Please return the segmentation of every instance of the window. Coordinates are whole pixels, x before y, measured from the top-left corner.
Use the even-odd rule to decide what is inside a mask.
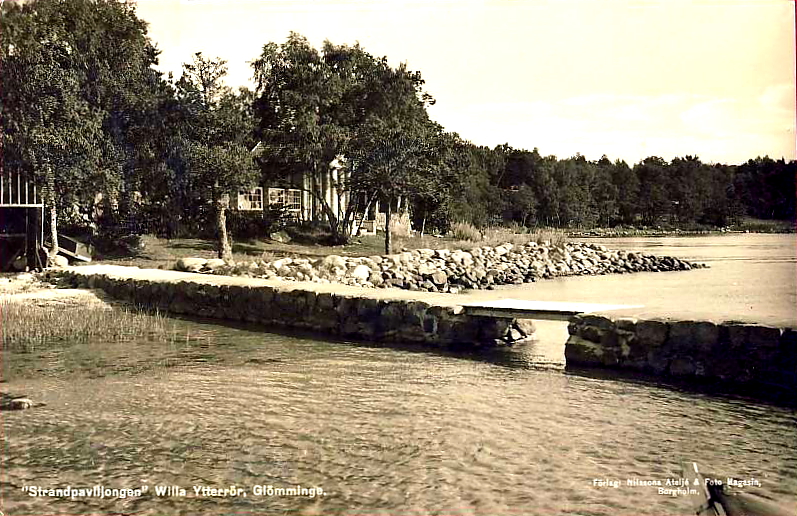
[[[240,190],[238,196],[238,210],[251,211],[255,210],[262,211],[263,209],[263,187],[256,187],[249,190]]]
[[[295,189],[286,190],[286,199],[285,206],[287,210],[292,211],[299,212],[301,209],[302,194],[301,190]]]
[[[270,188],[268,189],[269,199],[269,205],[278,204],[285,204],[285,189]]]
[[[268,188],[269,201],[269,205],[282,205],[286,212],[298,220],[301,218],[302,202],[302,191],[298,189],[290,189]]]

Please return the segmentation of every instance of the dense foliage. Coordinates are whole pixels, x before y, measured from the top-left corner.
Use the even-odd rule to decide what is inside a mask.
[[[434,101],[422,88],[423,82],[420,73],[408,70],[404,64],[392,69],[385,58],[375,58],[359,46],[335,45],[327,41],[319,53],[302,35],[292,33],[282,45],[271,43],[264,46],[261,56],[253,62],[257,86],[254,106],[258,137],[264,150],[260,157],[263,176],[272,183],[286,181],[297,174],[308,173],[310,185],[292,184],[307,191],[338,242],[345,241],[351,233],[356,212],[365,210],[376,197],[386,200],[389,222],[390,206],[401,196],[423,196],[422,185],[431,185],[437,169],[446,159],[440,127],[429,120],[425,107]],[[335,195],[348,198],[348,203],[329,202],[323,186],[328,182],[334,182]],[[386,231],[386,248],[391,245]]]
[[[744,216],[766,219],[795,220],[795,182],[797,162],[758,157],[738,166],[702,163],[698,157],[675,158],[669,162],[657,157],[649,157],[632,166],[620,160],[612,162],[605,156],[597,161],[589,161],[579,155],[561,160],[552,156],[543,157],[536,151],[516,150],[501,146],[491,149],[471,146],[471,166],[463,195],[453,200],[452,213],[456,218],[479,225],[515,222],[524,225],[588,228],[620,225],[689,227],[698,224],[720,227],[736,223]]]
[[[252,64],[257,89],[234,92],[223,84],[225,62],[195,53],[178,80],[155,71],[158,54],[132,4],[118,0],[35,0],[1,4],[0,85],[3,172],[17,172],[39,184],[45,193],[52,244],[57,244],[57,224],[75,225],[104,236],[148,232],[176,236],[185,235],[218,236],[220,254],[230,255],[225,218],[231,192],[254,185],[288,185],[297,174],[311,177],[307,191],[321,208],[315,216],[326,224],[338,242],[347,240],[357,217],[378,200],[389,214],[394,205],[408,206],[416,229],[444,231],[457,221],[481,227],[511,223],[523,226],[590,227],[624,225],[729,225],[744,215],[762,219],[795,220],[795,162],[758,157],[740,165],[708,164],[691,155],[666,161],[654,155],[632,165],[603,157],[593,162],[580,155],[562,159],[504,145],[490,148],[473,145],[430,120],[426,108],[433,103],[420,73],[373,56],[360,47],[325,43],[319,51],[293,32],[283,44],[267,43]],[[335,167],[336,192],[350,202],[330,204],[322,193],[322,175]],[[258,220],[234,216],[233,231],[258,225]],[[258,142],[262,152],[254,162],[250,151]],[[275,211],[265,210],[259,220],[264,224]]]
[[[3,168],[18,171],[42,185],[50,214],[50,226],[55,229],[59,214],[65,217],[89,217],[89,206],[99,194],[125,202],[116,194],[127,191],[123,185],[133,183],[139,155],[137,145],[143,132],[141,115],[148,109],[159,77],[151,67],[156,61],[156,51],[145,35],[145,23],[136,17],[133,8],[124,3],[83,0],[49,0],[21,4],[5,2],[2,6],[0,57],[2,68],[0,91],[2,96]],[[54,229],[51,236],[54,249],[57,245],[57,233]]]

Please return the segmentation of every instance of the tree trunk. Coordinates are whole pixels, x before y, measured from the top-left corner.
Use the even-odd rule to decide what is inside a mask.
[[[387,206],[385,224],[385,254],[391,254],[391,234],[390,227],[392,207],[392,199],[388,199]]]
[[[48,163],[45,167],[45,179],[46,183],[45,194],[45,201],[49,209],[50,223],[50,231],[51,245],[48,253],[47,266],[51,266],[58,253],[59,247],[57,225],[57,211],[55,191],[55,182],[53,172],[51,167]]]
[[[332,234],[332,238],[335,244],[344,244],[348,243],[351,235],[342,230],[339,220],[329,202],[327,202],[327,195],[333,195],[329,189],[329,179],[326,174],[330,174],[329,170],[323,171],[320,179],[317,164],[313,164],[312,171],[312,188],[311,193],[314,198],[313,221],[320,222],[322,218],[326,218],[330,230]]]
[[[318,212],[321,211],[321,204],[320,200],[322,191],[321,193],[320,183],[317,172],[317,168],[315,164],[313,164],[311,172],[311,185],[313,196],[312,218],[313,222],[319,222],[321,219],[321,214]]]
[[[226,211],[229,205],[229,194],[223,193],[225,194],[217,194],[217,200],[216,204],[217,214],[218,253],[218,257],[226,261],[232,260],[232,250],[226,226]]]

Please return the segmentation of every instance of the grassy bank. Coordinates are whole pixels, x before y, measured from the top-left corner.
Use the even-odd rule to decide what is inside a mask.
[[[11,351],[31,351],[54,344],[84,342],[97,339],[106,342],[114,342],[144,339],[166,342],[184,341],[191,337],[178,331],[175,322],[158,313],[150,314],[126,308],[110,308],[102,306],[40,306],[4,301],[0,303],[0,315],[3,349]]]
[[[322,231],[315,234],[305,233],[292,242],[284,243],[268,240],[251,240],[233,243],[233,260],[238,261],[250,261],[256,258],[268,260],[284,257],[320,258],[331,254],[350,257],[364,257],[384,254],[384,236],[380,234],[355,237],[346,245],[325,245],[326,236]],[[562,229],[520,230],[516,228],[492,228],[480,229],[467,225],[457,225],[451,235],[443,237],[427,235],[423,236],[393,235],[393,252],[418,249],[470,249],[483,246],[495,246],[509,242],[519,246],[531,241],[541,242],[548,241],[555,244],[567,242],[567,235]],[[169,240],[148,235],[141,237],[141,244],[135,255],[109,259],[98,257],[97,262],[148,268],[161,268],[170,269],[178,259],[183,257],[216,258],[215,242],[201,239],[175,239]]]

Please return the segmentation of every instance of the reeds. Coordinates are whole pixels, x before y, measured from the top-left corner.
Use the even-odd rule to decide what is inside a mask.
[[[175,323],[160,313],[148,313],[126,308],[110,308],[102,306],[33,306],[14,302],[2,301],[0,305],[0,329],[3,350],[20,351],[29,351],[48,344],[70,342],[85,342],[89,340],[98,340],[114,342],[142,339],[170,342],[189,340],[191,336],[185,335],[178,331]]]

